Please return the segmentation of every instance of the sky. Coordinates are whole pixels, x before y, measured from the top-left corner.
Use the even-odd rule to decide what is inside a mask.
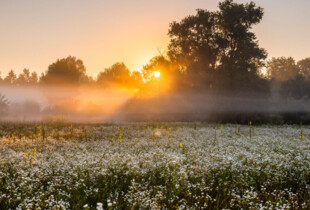
[[[132,70],[141,70],[143,65],[147,63],[150,58],[166,50],[169,42],[168,32],[169,24],[173,21],[179,21],[188,15],[195,14],[195,10],[199,8],[216,11],[219,0],[213,0],[86,0],[0,0],[0,70],[2,78],[12,69],[19,74],[25,67],[40,73],[46,71],[49,65],[58,59],[72,55],[83,60],[89,75],[94,76],[116,62],[124,62]],[[297,60],[310,56],[310,14],[309,10],[310,0],[253,0],[257,5],[264,8],[265,14],[261,23],[253,28],[259,41],[260,46],[268,50],[269,58],[283,56],[291,56]],[[245,0],[235,0],[236,2],[243,3],[250,2]]]

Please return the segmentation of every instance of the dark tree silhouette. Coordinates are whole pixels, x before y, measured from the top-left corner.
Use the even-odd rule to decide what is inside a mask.
[[[297,65],[300,71],[300,74],[304,76],[307,79],[305,80],[310,80],[310,57],[303,59],[297,62]]]
[[[59,59],[54,63],[50,65],[49,66],[47,71],[42,75],[40,79],[42,84],[53,85],[75,85],[85,83],[89,81],[89,77],[86,74],[86,70],[82,60],[76,58],[71,56],[69,56],[69,57],[61,59]]]
[[[172,62],[176,62],[183,69],[187,70],[187,75],[193,86],[207,87],[211,87],[228,91],[239,91],[245,88],[251,88],[253,83],[258,83],[260,87],[266,84],[261,84],[262,81],[257,74],[259,68],[263,66],[263,62],[266,57],[265,49],[259,48],[255,34],[250,31],[253,25],[257,24],[261,21],[263,14],[263,9],[256,6],[253,2],[246,4],[239,4],[235,3],[231,0],[226,0],[223,2],[219,3],[219,11],[214,12],[198,9],[196,15],[189,16],[185,18],[180,22],[173,22],[170,26],[169,32],[170,40],[168,55]],[[265,91],[266,87],[261,90]]]

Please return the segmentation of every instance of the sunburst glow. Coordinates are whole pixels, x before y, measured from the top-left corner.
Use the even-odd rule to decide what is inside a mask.
[[[160,71],[155,71],[154,74],[155,77],[158,78],[159,78],[161,74],[160,75]]]

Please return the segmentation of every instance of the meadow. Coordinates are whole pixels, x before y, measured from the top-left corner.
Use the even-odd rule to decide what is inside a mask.
[[[248,125],[185,123],[159,123],[113,124],[25,123],[4,123],[0,124],[0,209],[241,209],[310,209],[310,127],[293,125]]]

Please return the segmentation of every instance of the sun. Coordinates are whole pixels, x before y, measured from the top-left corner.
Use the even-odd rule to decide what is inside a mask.
[[[159,78],[161,74],[160,75],[160,71],[154,71],[154,76],[157,78]]]

